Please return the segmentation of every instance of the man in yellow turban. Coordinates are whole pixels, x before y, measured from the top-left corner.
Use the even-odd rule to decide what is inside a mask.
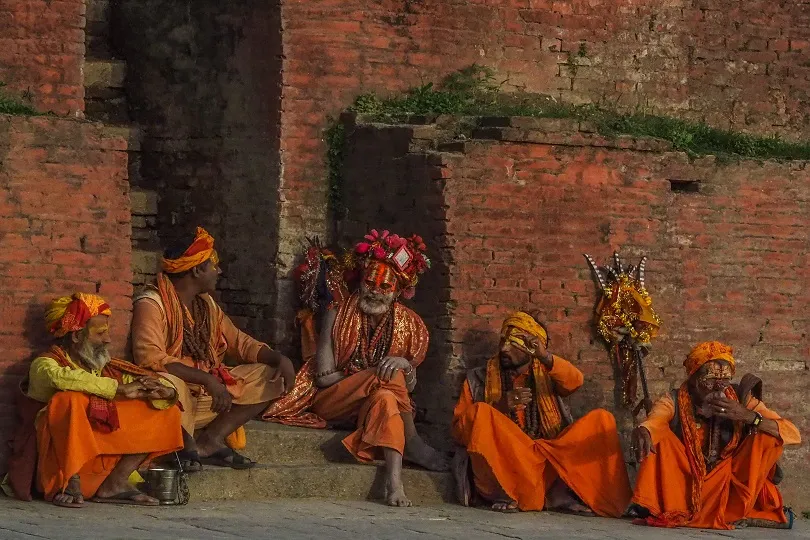
[[[182,459],[190,471],[199,470],[203,463],[241,469],[253,467],[256,463],[232,449],[242,446],[238,440],[244,424],[259,414],[294,384],[295,372],[289,359],[239,330],[212,298],[220,273],[213,238],[199,226],[195,235],[182,238],[164,253],[162,268],[155,285],[147,288],[135,297],[131,330],[134,360],[138,365],[159,372],[176,385],[183,408],[182,422],[185,446]],[[223,362],[226,355],[240,364],[231,368]]]
[[[619,518],[626,509],[631,493],[615,421],[611,413],[601,409],[595,410],[574,422],[562,398],[575,392],[583,383],[583,374],[568,361],[548,352],[549,339],[546,329],[532,315],[517,311],[502,323],[499,354],[488,361],[485,367],[474,369],[468,373],[460,398],[454,412],[453,436],[463,448],[454,456],[453,469],[461,502],[467,506],[475,494],[490,502],[493,510],[506,512],[550,509]]]
[[[737,385],[731,383],[736,369],[732,348],[718,341],[700,343],[690,353],[684,362],[688,378],[680,387],[657,401],[647,419],[633,432],[633,443],[640,468],[633,498],[633,512],[640,516],[639,524],[667,527],[687,526],[701,528],[732,529],[736,526],[757,526],[787,528],[792,524],[792,515],[783,510],[782,497],[776,485],[780,479],[777,463],[784,445],[801,443],[800,433],[793,424],[767,408],[762,401],[761,381],[753,375],[745,375]]]
[[[93,501],[156,506],[158,501],[135,489],[128,481],[132,473],[147,460],[178,450],[182,447],[179,409],[176,405],[177,393],[169,382],[128,362],[112,359],[108,351],[110,306],[97,295],[77,293],[53,301],[46,313],[46,327],[58,341],[51,349],[34,360],[30,367],[26,394],[20,402],[21,422],[14,440],[4,490],[23,500],[30,500],[35,466],[37,485],[48,500],[59,506],[74,508],[83,507],[85,498],[94,497]]]

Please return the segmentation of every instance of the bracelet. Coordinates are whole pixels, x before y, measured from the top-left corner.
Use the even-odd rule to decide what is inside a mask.
[[[754,411],[756,416],[752,423],[752,427],[756,428],[760,425],[763,420],[763,416],[758,412]]]
[[[338,371],[336,367],[332,369],[324,372],[320,372],[316,374],[316,378],[321,378],[335,373]]]

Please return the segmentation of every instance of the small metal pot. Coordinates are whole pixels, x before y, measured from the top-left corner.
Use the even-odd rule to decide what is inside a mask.
[[[146,471],[145,479],[147,486],[147,493],[151,496],[159,500],[161,505],[172,505],[180,503],[179,498],[178,482],[180,471],[174,469],[164,468],[151,468]]]

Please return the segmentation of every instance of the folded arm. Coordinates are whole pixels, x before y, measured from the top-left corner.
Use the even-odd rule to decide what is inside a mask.
[[[90,394],[107,399],[113,399],[118,389],[118,382],[113,378],[99,376],[84,370],[71,367],[62,367],[56,360],[45,357],[39,357],[33,361],[29,371],[29,396],[40,401],[47,402],[55,391],[76,391]]]

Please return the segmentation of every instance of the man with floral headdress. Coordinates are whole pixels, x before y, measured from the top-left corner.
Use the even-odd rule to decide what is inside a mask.
[[[515,312],[502,323],[499,355],[490,359],[484,367],[469,371],[454,413],[453,436],[463,448],[456,453],[452,465],[461,504],[469,505],[475,493],[488,501],[496,511],[507,512],[549,509],[619,518],[626,509],[631,493],[614,417],[607,411],[598,408],[574,423],[562,398],[575,392],[583,383],[583,374],[568,361],[548,352],[549,339],[545,327],[527,312]]]
[[[35,467],[38,487],[48,500],[59,506],[74,508],[83,507],[85,498],[94,497],[92,501],[154,506],[160,502],[134,488],[128,481],[132,473],[145,461],[180,449],[182,444],[177,394],[169,382],[128,362],[112,359],[108,351],[110,306],[97,295],[77,293],[53,301],[46,312],[47,329],[58,341],[51,349],[34,360],[30,367],[26,394],[20,401],[19,416],[24,417],[13,440],[8,475],[3,488],[18,498],[30,501]]]
[[[235,451],[243,445],[239,438],[244,436],[243,425],[266,409],[269,404],[292,386],[295,378],[294,368],[288,358],[239,330],[211,297],[215,290],[220,271],[213,238],[199,226],[195,235],[181,238],[163,254],[162,268],[155,285],[148,287],[135,297],[131,330],[134,360],[139,365],[161,373],[176,385],[183,408],[182,422],[185,445],[182,460],[192,472],[207,464],[243,469],[254,467],[256,463]],[[226,355],[238,362],[237,366],[229,367],[224,362]]]
[[[329,422],[356,419],[357,429],[342,441],[356,459],[364,463],[383,457],[386,468],[386,502],[392,506],[410,506],[401,479],[402,457],[432,470],[444,470],[447,466],[443,456],[426,444],[417,433],[414,425],[412,404],[409,395],[416,383],[416,369],[425,358],[429,337],[426,327],[419,316],[399,302],[399,297],[412,298],[420,274],[429,268],[430,261],[424,254],[426,247],[420,237],[403,238],[385,231],[372,230],[354,250],[360,261],[362,277],[359,290],[332,309],[327,310],[323,318],[316,356],[316,384],[319,388],[310,410]]]
[[[701,528],[732,529],[736,526],[757,526],[787,528],[792,524],[792,514],[784,512],[781,495],[775,484],[780,480],[777,463],[785,445],[801,443],[800,433],[793,424],[767,408],[762,401],[761,381],[753,375],[745,375],[737,386],[731,383],[736,368],[732,348],[718,341],[700,343],[690,353],[684,362],[688,378],[680,387],[657,401],[647,419],[632,434],[637,460],[641,463],[633,500],[633,510],[643,518],[638,523],[666,527],[687,526]]]

